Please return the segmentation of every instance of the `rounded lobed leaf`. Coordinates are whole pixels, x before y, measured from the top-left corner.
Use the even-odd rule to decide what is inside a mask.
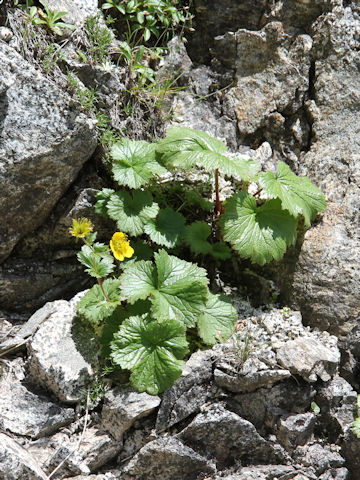
[[[182,214],[179,213],[170,208],[161,209],[156,218],[148,222],[144,227],[145,233],[149,235],[150,239],[157,244],[172,248],[178,244],[184,233],[185,227],[185,219]]]
[[[114,363],[132,371],[131,380],[134,386],[141,392],[146,391],[151,394],[160,393],[170,386],[181,374],[183,363],[180,359],[189,351],[185,335],[185,327],[173,319],[159,322],[147,315],[131,317],[123,322],[118,332],[114,334],[114,340],[111,344],[111,357]]]
[[[160,175],[166,173],[166,169],[156,161],[155,150],[155,145],[142,141],[135,141],[123,139],[121,143],[114,144],[111,150],[110,154],[114,161],[112,167],[114,178],[120,185],[129,187],[135,189],[147,184],[154,175]]]
[[[185,234],[184,238],[186,243],[190,246],[190,248],[194,253],[199,254],[209,254],[212,250],[212,246],[207,240],[211,232],[210,226],[205,222],[200,221],[196,221],[190,225],[186,226]]]
[[[293,245],[296,240],[296,229],[297,223],[296,219],[285,210],[281,210],[281,204],[280,200],[270,200],[260,207],[257,206],[255,198],[245,192],[241,192],[234,195],[225,202],[225,212],[220,218],[220,224],[223,230],[224,239],[230,242],[236,251],[245,258],[250,258],[252,262],[262,265],[274,259],[279,260],[282,258],[288,246]]]
[[[151,219],[156,217],[159,209],[158,204],[154,202],[150,193],[144,191],[136,190],[131,194],[126,191],[121,191],[111,195],[109,202],[107,204],[108,213],[111,218],[116,221],[119,229],[120,230],[134,236],[141,235],[144,231],[144,225]]]
[[[198,331],[200,336],[205,343],[209,345],[213,345],[226,340],[231,336],[234,331],[234,325],[237,320],[237,313],[235,309],[227,298],[227,296],[210,294],[204,311],[200,316],[198,322]]]
[[[99,285],[94,285],[80,300],[77,305],[77,310],[78,314],[84,317],[92,323],[99,324],[103,319],[111,316],[119,304],[121,304],[120,289],[119,291],[120,282],[119,280],[111,279],[106,279],[102,285],[107,296],[110,300],[110,303],[104,295]]]
[[[264,191],[269,198],[277,198],[281,200],[281,208],[287,210],[296,218],[301,214],[303,215],[307,226],[310,226],[311,221],[319,211],[324,211],[326,207],[326,201],[322,192],[306,177],[298,177],[291,171],[290,167],[283,162],[279,162],[277,172],[273,173],[269,171],[261,175],[259,181]]]

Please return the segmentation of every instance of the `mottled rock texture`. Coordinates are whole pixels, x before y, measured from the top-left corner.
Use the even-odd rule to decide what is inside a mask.
[[[1,78],[0,153],[0,175],[2,190],[0,209],[2,219],[0,234],[2,239],[0,247],[0,259],[4,261],[21,237],[33,230],[43,222],[53,207],[76,177],[82,166],[94,151],[96,144],[96,136],[93,123],[82,113],[72,106],[70,97],[38,72],[13,49],[2,42],[0,46],[0,56],[3,74]]]
[[[38,465],[36,461],[21,445],[4,433],[0,433],[0,478],[7,480],[46,480],[47,476]]]
[[[61,300],[56,301],[56,311],[49,316],[39,327],[28,343],[29,363],[30,376],[33,382],[49,390],[62,401],[72,403],[78,402],[84,395],[84,389],[94,377],[95,373],[93,367],[97,362],[98,347],[91,328],[83,324],[76,316],[76,304],[80,297],[79,295],[69,302]]]
[[[130,462],[124,470],[123,476],[124,480],[157,480],[159,479],[166,480],[195,480],[200,473],[213,473],[216,469],[203,457],[177,439],[170,437],[164,437],[153,441],[144,446],[134,458]]]
[[[78,26],[84,24],[86,18],[96,16],[97,12],[98,4],[98,0],[48,0],[47,3],[50,9],[60,11],[67,12],[67,16],[62,20],[67,23],[73,24]]]
[[[311,147],[308,153],[302,158],[299,170],[301,174],[309,175],[324,192],[329,202],[324,218],[314,229],[309,230],[306,234],[294,275],[291,297],[301,308],[306,320],[313,325],[340,335],[347,335],[356,324],[360,315],[360,249],[359,236],[360,186],[360,152],[359,129],[360,80],[358,51],[360,44],[359,36],[360,28],[360,7],[354,3],[349,7],[339,7],[320,17],[312,26],[314,67],[313,100],[307,105],[312,122],[312,132]]]
[[[160,402],[160,398],[146,393],[139,393],[131,389],[119,387],[108,392],[105,396],[105,400],[102,412],[102,425],[105,430],[109,431],[114,438],[122,441],[123,433],[131,427],[136,420],[146,416],[153,412],[155,408],[159,406]]]

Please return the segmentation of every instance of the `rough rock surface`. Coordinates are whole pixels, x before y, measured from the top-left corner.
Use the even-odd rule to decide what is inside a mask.
[[[310,67],[310,52],[312,45],[311,37],[307,35],[300,35],[295,38],[287,38],[281,23],[277,22],[271,22],[261,32],[252,32],[248,30],[238,30],[235,35],[236,47],[236,56],[234,60],[236,68],[236,85],[227,92],[224,99],[226,111],[235,113],[241,140],[263,128],[271,130],[283,128],[286,116],[295,113],[301,106],[308,88],[308,74]]]
[[[313,89],[314,98],[308,106],[310,116],[312,120],[312,138],[310,151],[301,159],[300,173],[308,175],[323,191],[329,202],[324,218],[320,224],[306,233],[297,265],[296,264],[291,292],[292,303],[299,305],[307,322],[312,325],[342,336],[348,335],[359,319],[360,313],[360,246],[359,242],[360,180],[360,147],[358,127],[359,123],[360,82],[358,49],[360,45],[359,34],[360,28],[359,5],[355,2],[351,6],[334,8],[332,12],[322,16],[312,25],[312,34],[314,41],[315,73]]]
[[[159,406],[160,402],[160,398],[146,393],[139,393],[131,389],[119,387],[106,393],[105,400],[102,410],[102,425],[104,429],[111,433],[114,438],[122,441],[123,433],[131,427],[136,420],[146,416],[153,412],[155,408]]]
[[[161,478],[161,480],[196,480],[199,474],[208,474],[214,472],[214,467],[203,457],[190,448],[184,445],[177,439],[170,437],[164,437],[153,441],[144,446],[125,468],[123,472],[123,476],[124,480],[157,480]]]
[[[10,378],[6,377],[0,380],[0,428],[5,431],[34,438],[50,434],[56,431],[61,427],[70,423],[74,420],[75,414],[73,409],[69,408],[63,408],[44,397],[34,393],[25,386],[10,376]]]
[[[290,449],[298,445],[302,445],[308,442],[313,434],[316,418],[315,414],[309,412],[304,414],[286,415],[281,417],[278,423],[278,430],[277,437],[285,448]]]
[[[80,434],[76,435],[72,435],[66,440],[61,443],[51,458],[47,465],[47,469],[51,471],[59,465],[65,459],[64,472],[67,470],[76,475],[83,474],[89,474],[94,472],[118,454],[122,446],[121,442],[115,441],[108,433],[103,431],[97,425],[86,429],[84,433],[81,437],[81,442],[79,447],[79,438]]]
[[[162,397],[160,408],[157,416],[156,429],[161,431],[183,420],[190,415],[197,412],[210,396],[210,388],[209,383],[212,377],[212,360],[215,354],[210,351],[200,351],[193,354],[188,361],[181,377],[176,381],[174,385],[165,391]]]
[[[251,423],[232,412],[227,411],[221,404],[214,404],[205,408],[183,431],[178,434],[178,438],[183,442],[191,447],[195,450],[209,458],[215,457],[220,467],[239,460],[253,463],[255,458],[259,461],[265,460],[271,463],[275,463],[280,460],[280,462],[285,460],[286,454],[278,446],[274,446],[259,435],[254,427]]]
[[[98,7],[98,0],[86,0],[85,2],[82,0],[47,0],[47,4],[51,9],[64,12],[68,12],[67,16],[63,20],[64,22],[80,26],[84,24],[86,18],[90,16],[96,16]]]
[[[316,381],[318,376],[324,381],[328,381],[335,372],[340,360],[340,353],[337,348],[331,349],[323,345],[319,342],[310,337],[303,337],[295,340],[291,340],[285,343],[277,352],[277,358],[280,364],[292,372],[300,375],[306,378],[310,381]]]
[[[72,106],[70,97],[37,71],[12,48],[1,42],[0,49],[0,61],[2,66],[1,91],[0,102],[1,106],[0,127],[0,177],[2,188],[0,211],[2,219],[0,234],[2,240],[0,248],[0,259],[4,261],[21,237],[33,230],[43,222],[53,207],[76,177],[82,166],[94,151],[96,144],[96,136],[93,123],[82,113]]]
[[[56,311],[40,325],[28,344],[30,376],[33,382],[38,384],[54,393],[61,401],[75,403],[79,401],[82,395],[82,391],[88,384],[94,376],[93,365],[97,364],[97,354],[98,346],[94,338],[91,345],[91,329],[82,324],[80,320],[76,318],[76,304],[81,297],[82,292],[69,302],[61,300],[54,302],[56,306]]]
[[[0,478],[7,480],[47,480],[47,477],[38,465],[36,461],[21,445],[5,434],[0,432]]]

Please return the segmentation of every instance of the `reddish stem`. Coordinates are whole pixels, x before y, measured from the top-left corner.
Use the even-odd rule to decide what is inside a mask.
[[[255,197],[257,196],[262,192],[263,188],[260,188],[260,189],[252,195]]]

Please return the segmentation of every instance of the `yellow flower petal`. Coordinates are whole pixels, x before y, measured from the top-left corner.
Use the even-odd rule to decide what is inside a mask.
[[[117,260],[122,261],[126,258],[131,258],[134,253],[134,249],[130,245],[130,243],[126,234],[122,232],[115,232],[110,242],[110,247],[112,251],[114,256]]]
[[[93,227],[92,223],[89,219],[85,218],[81,218],[77,220],[75,219],[72,220],[72,227],[69,228],[69,233],[73,236],[79,238],[83,238],[93,231]]]

